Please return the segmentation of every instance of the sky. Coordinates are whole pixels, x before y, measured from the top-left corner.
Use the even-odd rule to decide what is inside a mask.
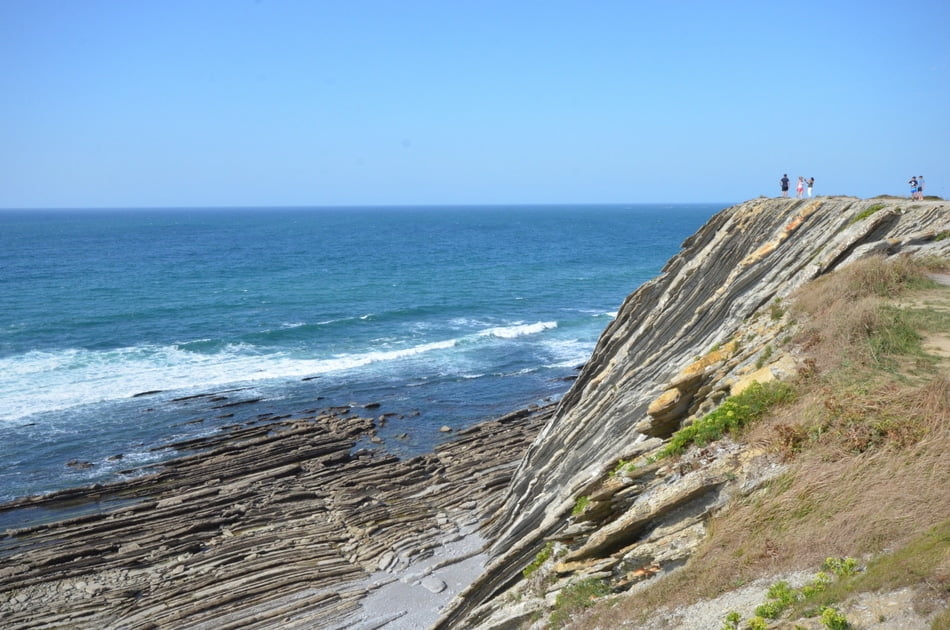
[[[837,1],[549,0],[0,0],[0,208],[409,205],[737,202],[763,195],[778,196],[781,175],[815,177],[815,194],[907,195],[909,176],[924,174],[928,193],[950,198],[950,2]]]

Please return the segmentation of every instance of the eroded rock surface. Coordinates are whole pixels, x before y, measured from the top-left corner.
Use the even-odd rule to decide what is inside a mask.
[[[61,492],[0,507],[1,511],[26,510],[45,514],[50,522],[7,531],[0,541],[0,626],[14,628],[308,628],[359,625],[361,600],[383,583],[378,573],[391,574],[434,555],[472,529],[494,509],[519,457],[552,409],[526,410],[458,432],[458,437],[426,456],[404,461],[377,451],[353,451],[359,439],[372,434],[374,421],[341,409],[334,413],[249,426],[178,445],[193,452],[126,482]],[[436,594],[446,590],[446,583],[431,575],[420,578],[418,588]],[[59,520],[77,511],[84,515]]]
[[[781,470],[778,464],[759,454],[724,444],[693,455],[676,466],[652,464],[626,469],[623,462],[640,461],[674,431],[716,408],[721,401],[756,382],[788,377],[800,369],[795,356],[770,354],[785,325],[782,300],[802,284],[860,258],[872,255],[950,256],[950,203],[889,198],[862,200],[843,196],[802,200],[758,198],[721,211],[684,243],[682,251],[668,262],[660,275],[627,298],[616,318],[603,333],[589,361],[519,465],[496,520],[487,531],[493,541],[489,566],[437,624],[438,628],[508,628],[530,623],[565,584],[587,577],[606,577],[620,591],[682,565],[703,536],[705,518],[737,492],[748,492]],[[521,574],[546,544],[555,546],[559,560],[551,569],[559,578],[540,595]]]

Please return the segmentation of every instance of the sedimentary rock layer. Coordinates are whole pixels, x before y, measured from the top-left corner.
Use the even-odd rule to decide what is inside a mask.
[[[571,550],[561,571],[566,574],[583,562],[589,575],[616,569],[622,556],[642,560],[646,571],[663,548],[641,553],[633,548],[653,531],[682,532],[696,540],[697,517],[718,500],[723,478],[745,473],[734,465],[721,465],[703,478],[665,474],[655,481],[651,467],[639,472],[626,488],[611,481],[609,473],[620,461],[633,459],[681,426],[751,382],[794,371],[796,366],[788,360],[759,366],[763,374],[752,376],[750,366],[776,330],[763,326],[756,343],[739,348],[735,341],[767,318],[767,309],[806,282],[863,256],[904,254],[950,256],[950,203],[889,198],[863,200],[846,197],[825,197],[805,200],[760,198],[723,210],[684,243],[682,251],[668,262],[661,274],[628,297],[615,319],[603,333],[589,361],[519,465],[497,519],[488,534],[493,537],[492,559],[483,573],[438,624],[438,628],[508,628],[531,616],[531,611],[505,612],[505,601],[517,601],[517,596],[504,598],[545,542],[558,541]],[[575,518],[578,496],[588,498],[599,493],[607,497],[584,508],[596,512]],[[670,519],[669,514],[685,514],[682,520]],[[681,553],[670,567],[686,560]]]
[[[517,413],[467,429],[427,456],[402,461],[382,451],[354,450],[359,439],[373,434],[375,421],[341,409],[319,416],[254,424],[177,446],[193,452],[122,483],[67,491],[0,507],[0,511],[27,510],[49,522],[7,531],[0,541],[0,622],[4,628],[279,628],[330,627],[357,615],[360,601],[372,586],[367,577],[377,571],[394,570],[426,556],[491,515],[520,455],[551,411],[550,407]]]

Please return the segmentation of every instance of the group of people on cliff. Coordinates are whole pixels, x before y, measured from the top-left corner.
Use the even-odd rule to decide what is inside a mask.
[[[911,188],[911,199],[918,200],[924,200],[924,184],[925,184],[923,175],[918,176],[911,176],[911,177],[908,183]]]
[[[814,176],[807,179],[799,175],[796,189],[797,199],[803,199],[803,194],[807,187],[807,195],[810,199],[812,197],[814,182]],[[789,179],[787,174],[784,174],[780,180],[780,184],[783,198],[789,198]]]

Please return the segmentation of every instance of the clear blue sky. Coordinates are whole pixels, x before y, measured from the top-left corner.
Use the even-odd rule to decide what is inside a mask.
[[[643,1],[395,0],[1,0],[0,5],[0,207],[94,207],[740,201],[760,195],[777,195],[781,173],[816,177],[816,194],[906,194],[909,175],[925,174],[928,193],[950,197],[950,3],[945,0],[817,2]]]

